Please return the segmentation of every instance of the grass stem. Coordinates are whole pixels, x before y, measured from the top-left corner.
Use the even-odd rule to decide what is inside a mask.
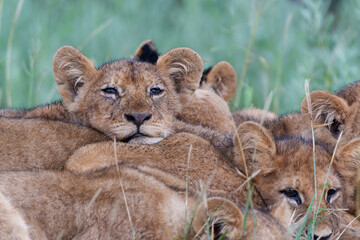
[[[13,19],[9,35],[7,44],[6,57],[6,66],[5,73],[6,91],[6,95],[7,105],[11,107],[12,106],[11,95],[10,77],[11,77],[10,73],[11,65],[11,57],[12,47],[14,35],[15,30],[18,19],[19,16],[23,5],[24,0],[19,0]]]

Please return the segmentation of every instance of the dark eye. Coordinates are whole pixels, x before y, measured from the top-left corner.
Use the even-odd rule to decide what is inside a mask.
[[[118,93],[117,89],[113,88],[105,88],[101,90],[103,91],[103,92],[107,94],[113,94],[118,95]]]
[[[334,136],[335,137],[337,138],[340,132],[340,129],[341,123],[335,119],[334,119],[332,123],[329,125],[329,129],[330,131]]]
[[[298,205],[300,205],[302,202],[300,197],[297,191],[293,189],[289,188],[287,189],[281,190],[280,193],[284,194],[286,197],[291,199],[295,200]]]
[[[327,201],[330,203],[331,198],[334,197],[338,190],[334,189],[329,189],[327,193]]]
[[[153,87],[155,88],[151,88],[150,91],[150,95],[153,95],[151,96],[156,95],[160,95],[163,91],[163,90],[157,87]]]

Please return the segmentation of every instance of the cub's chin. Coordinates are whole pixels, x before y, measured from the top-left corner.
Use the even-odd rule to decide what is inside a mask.
[[[157,143],[163,140],[165,138],[161,137],[151,137],[144,136],[140,137],[137,137],[132,139],[127,143],[134,144],[147,144],[149,145]]]

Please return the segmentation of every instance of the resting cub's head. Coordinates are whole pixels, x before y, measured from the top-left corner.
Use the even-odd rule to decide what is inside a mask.
[[[315,191],[313,161],[313,150],[311,142],[307,142],[302,139],[293,139],[275,140],[266,128],[254,122],[246,122],[239,126],[237,132],[239,137],[235,136],[234,141],[237,156],[238,164],[243,171],[245,172],[244,161],[250,174],[259,171],[254,180],[255,186],[268,206],[273,206],[285,201],[291,212],[295,212],[295,220],[299,220],[305,216],[315,194],[317,196],[318,216],[317,221],[319,221],[315,227],[314,233],[316,236],[329,237],[336,236],[339,232],[339,216],[335,213],[339,209],[346,208],[346,201],[350,193],[344,179],[353,177],[355,167],[359,162],[356,157],[359,151],[360,143],[359,141],[352,142],[338,149],[334,158],[328,177],[327,176],[332,156],[329,152],[320,146],[316,146],[316,185],[317,195]],[[245,160],[242,159],[241,148],[242,146],[245,156]]]
[[[234,131],[234,125],[231,113],[226,101],[229,101],[232,97],[236,89],[237,81],[237,76],[235,70],[228,62],[222,61],[204,71],[198,86],[199,86],[193,94],[187,98],[182,98],[182,111],[176,116],[180,119],[188,123],[196,125],[200,125],[219,131],[233,133]],[[156,64],[159,54],[155,48],[154,44],[151,40],[147,40],[140,45],[135,54],[134,59],[136,59],[153,64]]]
[[[360,137],[360,101],[355,101],[350,106],[345,99],[327,91],[321,90],[310,92],[311,106],[311,112],[308,108],[307,98],[303,100],[301,108],[302,114],[310,116],[311,113],[314,125],[323,126],[314,128],[316,129],[315,137],[325,142],[335,144],[339,136],[340,132],[343,132],[342,138],[340,143],[346,143],[352,140],[352,139]]]
[[[64,46],[56,52],[53,62],[53,70],[55,79],[58,84],[58,89],[67,110],[77,116],[83,123],[111,136],[115,136],[120,140],[125,142],[138,137],[142,137],[148,142],[156,142],[171,134],[173,116],[181,110],[181,99],[189,97],[198,87],[203,68],[202,61],[199,55],[191,49],[185,48],[179,48],[171,50],[159,58],[156,65],[135,60],[121,60],[107,63],[96,69],[93,63],[78,50],[69,46]]]

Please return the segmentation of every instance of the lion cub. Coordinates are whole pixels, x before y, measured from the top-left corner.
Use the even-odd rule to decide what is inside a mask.
[[[3,195],[12,199],[10,206],[6,209],[0,209],[1,213],[7,212],[8,208],[15,211],[10,216],[19,218],[28,231],[17,233],[24,239],[29,236],[33,239],[121,239],[125,238],[146,239],[169,239],[191,237],[202,235],[202,229],[209,217],[208,225],[214,226],[213,234],[217,236],[226,232],[226,239],[237,239],[243,235],[248,239],[252,239],[254,226],[257,232],[257,236],[265,236],[271,234],[267,239],[278,239],[287,234],[285,229],[278,224],[275,220],[258,210],[254,210],[256,223],[249,216],[246,226],[246,232],[243,234],[243,211],[230,201],[223,198],[211,198],[202,202],[199,208],[200,198],[204,195],[186,189],[186,182],[184,178],[178,178],[162,171],[145,167],[130,167],[120,166],[118,172],[115,166],[89,174],[72,174],[68,172],[50,172],[46,171],[34,172],[0,173],[0,191]],[[0,223],[0,233],[6,234],[9,229],[16,228],[18,224],[6,220]],[[14,183],[17,187],[9,188]],[[0,205],[4,199],[0,198]]]
[[[203,125],[212,128],[209,122],[212,124],[217,123],[215,129],[219,129],[231,133],[235,130],[232,122],[226,121],[228,120],[220,115],[215,117],[213,113],[215,111],[211,108],[207,109],[201,108],[201,104],[204,104],[203,101],[219,101],[218,109],[227,109],[223,102],[216,99],[211,92],[215,92],[216,94],[227,102],[231,100],[237,88],[237,74],[233,67],[227,61],[222,61],[204,70],[199,86],[194,95],[199,95],[199,97],[196,96],[192,101],[188,102],[187,107],[184,108],[180,117],[181,118],[185,115],[197,124],[200,122]],[[259,122],[263,118],[268,120],[277,118],[277,114],[252,107],[251,108],[239,110],[232,113],[232,117],[235,122],[236,126],[238,126],[243,122],[243,118],[247,117],[256,118]],[[137,51],[134,58],[147,62],[155,64],[159,56],[160,56],[155,47],[154,43],[150,40],[143,42]]]
[[[230,111],[225,102],[213,92],[204,90],[200,93],[196,91],[202,73],[202,60],[194,51],[185,48],[175,49],[160,57],[156,65],[146,63],[133,60],[122,60],[106,64],[96,70],[91,61],[74,48],[70,47],[63,47],[57,51],[53,63],[54,75],[63,101],[31,110],[22,112],[23,116],[19,119],[1,118],[0,127],[6,144],[1,146],[3,154],[1,170],[23,170],[36,168],[55,169],[61,169],[65,161],[75,148],[89,143],[107,139],[107,137],[117,137],[119,141],[135,143],[155,143],[176,132],[192,132],[210,141],[226,153],[227,145],[231,144],[227,135],[217,131],[230,132],[233,127]],[[195,118],[191,113],[195,112],[194,106],[198,112],[211,110],[212,118]],[[94,129],[88,129],[71,124],[59,123],[55,121],[35,120],[36,117],[63,121],[83,125]],[[16,141],[17,137],[25,132],[30,132],[26,135],[31,141]],[[33,144],[47,139],[48,147],[42,148],[42,144]],[[82,135],[70,134],[80,131],[74,128],[81,129]],[[65,138],[53,138],[54,133]],[[53,142],[48,138],[56,140],[56,146],[52,146]],[[42,128],[39,134],[32,130]],[[17,125],[17,128],[6,129],[12,125]],[[179,116],[183,121],[176,120],[174,116]],[[187,123],[200,124],[203,126],[196,126]],[[20,114],[20,112],[7,112],[13,114]],[[48,129],[43,129],[45,122]],[[189,103],[196,101],[197,105]],[[210,129],[202,128],[207,125]],[[72,147],[58,147],[68,145]],[[218,76],[216,72],[212,76]]]
[[[193,83],[199,86],[194,92],[190,92],[180,99],[181,103],[180,113],[178,111],[176,117],[188,123],[199,125],[215,130],[229,133],[234,131],[233,123],[230,111],[224,100],[231,98],[236,88],[236,73],[232,66],[227,62],[223,61],[208,69],[203,73],[201,78],[193,78]],[[68,110],[66,105],[65,106],[63,101],[28,109],[22,110],[4,109],[0,110],[0,116],[4,116],[14,118],[30,118],[39,117],[49,119],[81,124],[86,125],[82,120],[75,117],[72,112]],[[161,58],[157,52],[152,41],[149,40],[142,43],[137,50],[133,59],[136,62],[147,63],[156,66],[158,59]]]
[[[199,145],[199,141],[193,140],[188,136],[182,140],[175,135],[156,145],[144,146],[134,145],[131,149],[122,144],[116,145],[118,163],[127,166],[149,167],[173,174],[178,177],[183,177],[189,172],[189,184],[191,188],[200,191],[199,182],[207,182],[207,178],[212,180],[208,188],[208,196],[219,196],[231,199],[237,204],[245,204],[247,199],[248,191],[244,178],[235,171],[235,167],[239,168],[241,172],[256,173],[253,180],[256,191],[253,200],[256,207],[267,207],[271,209],[285,199],[286,206],[290,208],[292,212],[296,212],[296,220],[305,214],[315,193],[314,187],[312,144],[301,138],[275,140],[270,132],[259,124],[252,122],[246,122],[240,126],[234,139],[235,151],[234,163],[230,163],[220,158],[215,151],[208,147]],[[351,194],[348,188],[346,179],[351,179],[356,173],[353,166],[357,164],[356,155],[360,146],[360,141],[353,141],[338,149],[322,196],[323,187],[317,187],[317,198],[322,200],[319,208],[328,209],[342,209],[348,207],[345,201]],[[113,155],[113,144],[107,143],[99,143],[86,146],[78,150],[67,162],[66,168],[73,172],[82,173],[96,172],[101,169],[105,169],[116,164]],[[324,185],[332,154],[320,146],[316,146],[316,160],[317,186]],[[341,219],[340,215],[331,214],[316,226],[314,234],[318,236],[336,236],[339,232]],[[187,164],[187,149],[192,145],[190,165]],[[321,211],[318,215],[319,219],[328,214]],[[290,222],[290,216],[281,222]],[[244,149],[245,159],[241,158]],[[246,161],[246,168],[243,166]],[[217,170],[213,174],[213,169]]]

